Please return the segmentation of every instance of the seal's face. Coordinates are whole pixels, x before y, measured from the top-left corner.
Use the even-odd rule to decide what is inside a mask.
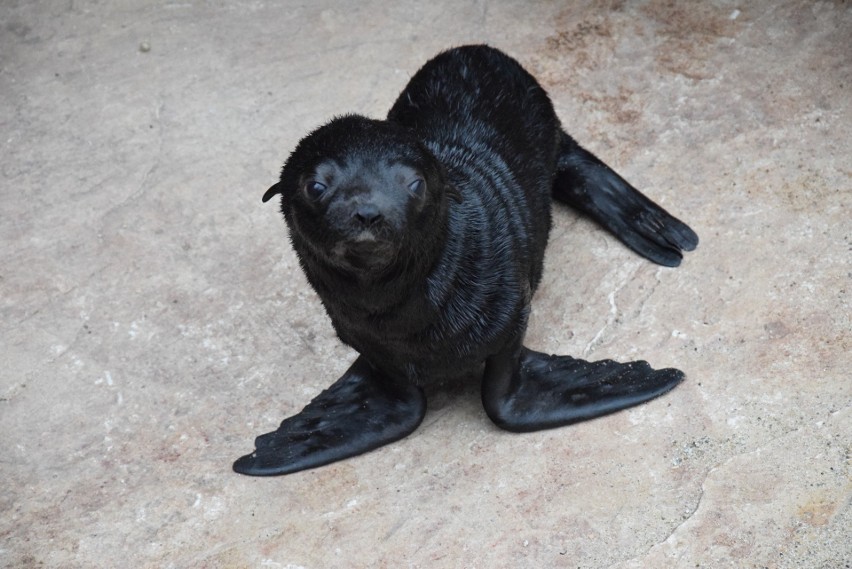
[[[411,165],[396,161],[367,157],[356,154],[344,158],[322,160],[316,167],[300,176],[298,201],[301,214],[292,218],[298,231],[309,238],[336,264],[362,270],[377,269],[390,265],[397,256],[410,220],[417,217],[426,203],[427,185],[423,173]]]
[[[391,269],[397,264],[406,265],[415,257],[422,257],[425,244],[432,242],[446,210],[445,199],[446,189],[441,166],[431,153],[408,131],[397,125],[356,116],[347,116],[335,119],[312,133],[300,142],[283,168],[280,181],[264,194],[264,202],[277,193],[282,193],[282,211],[290,228],[292,241],[304,263],[306,254],[316,261],[338,269],[366,274],[379,274]]]

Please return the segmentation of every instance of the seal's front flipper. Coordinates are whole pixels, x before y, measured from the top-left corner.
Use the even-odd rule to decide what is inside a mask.
[[[499,427],[516,432],[534,431],[562,426],[590,419],[643,403],[670,390],[683,380],[685,374],[675,369],[654,370],[644,361],[621,363],[610,360],[590,362],[566,356],[547,355],[522,348],[518,351],[502,353],[492,357],[486,363],[482,392],[483,404],[488,415]]]
[[[562,132],[557,172],[553,189],[553,198],[568,204],[587,214],[611,232],[631,249],[652,261],[665,266],[678,266],[682,258],[682,251],[691,251],[698,245],[698,237],[693,230],[642,194],[595,156],[581,147],[567,134]]]
[[[373,368],[363,357],[359,357],[346,373],[334,384],[311,401],[300,413],[284,420],[276,431],[257,437],[255,452],[240,458],[232,466],[237,473],[259,476],[281,475],[316,467],[360,454],[403,438],[415,430],[422,420],[426,409],[426,399],[421,389],[412,385],[392,383]]]

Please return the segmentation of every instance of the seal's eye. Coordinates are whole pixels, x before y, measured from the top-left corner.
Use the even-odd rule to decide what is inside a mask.
[[[424,192],[425,188],[425,184],[424,180],[420,179],[416,179],[415,181],[411,182],[408,186],[409,191],[414,195],[418,197],[422,196]]]
[[[319,199],[327,189],[327,186],[317,181],[309,181],[305,186],[305,190],[307,195],[312,199]]]

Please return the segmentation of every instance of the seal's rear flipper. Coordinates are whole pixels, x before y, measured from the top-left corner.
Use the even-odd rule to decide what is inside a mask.
[[[369,451],[402,438],[414,431],[423,419],[426,408],[426,399],[420,388],[410,385],[387,382],[363,357],[359,357],[346,373],[334,384],[311,401],[300,413],[284,420],[276,431],[257,437],[255,452],[240,458],[232,466],[237,473],[259,476],[286,474],[320,466]]]
[[[567,134],[563,132],[561,140],[558,167],[553,189],[554,199],[568,204],[587,214],[611,232],[630,248],[641,255],[658,264],[674,267],[680,264],[682,257],[681,251],[691,251],[698,245],[698,237],[693,230],[642,194],[595,156],[581,147]]]
[[[644,361],[621,363],[610,360],[590,362],[566,356],[548,355],[521,348],[519,352],[498,354],[487,360],[482,390],[483,403],[488,416],[500,427],[509,431],[524,432],[558,427],[590,419],[643,403],[670,390],[683,380],[685,374],[675,369],[654,370]]]

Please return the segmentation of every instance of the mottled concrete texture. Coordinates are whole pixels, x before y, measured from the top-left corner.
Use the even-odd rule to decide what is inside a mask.
[[[848,1],[412,2],[113,2],[41,0],[0,4],[0,128],[2,135],[0,245],[0,478],[0,567],[114,568],[562,567],[567,568],[848,568],[852,562],[852,321],[852,7]],[[482,413],[476,384],[438,394],[420,430],[402,442],[345,462],[287,477],[258,479],[232,474],[230,462],[341,374],[355,355],[337,341],[320,304],[300,273],[276,207],[259,201],[299,136],[335,114],[352,111],[381,117],[416,68],[442,48],[484,41],[513,54],[545,83],[568,130],[654,199],[696,228],[703,241],[676,271],[652,266],[567,208],[557,208],[543,285],[537,296],[527,344],[538,349],[596,359],[640,359],[685,370],[689,379],[670,395],[633,410],[568,428],[522,435],[499,432]]]

